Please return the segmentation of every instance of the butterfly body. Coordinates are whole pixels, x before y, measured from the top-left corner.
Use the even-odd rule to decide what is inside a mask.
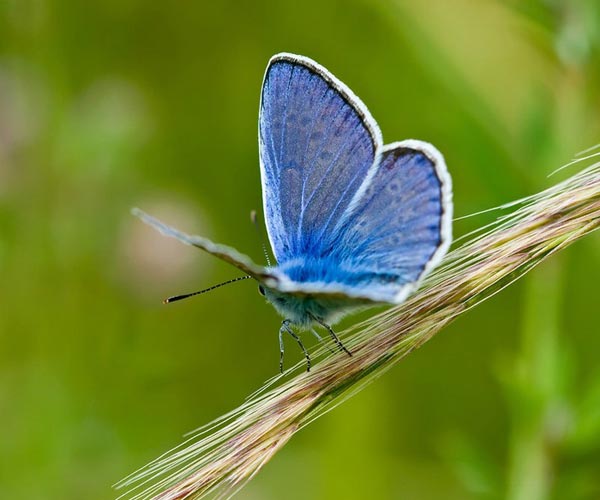
[[[300,328],[307,330],[311,328],[319,326],[319,324],[315,318],[328,325],[332,325],[338,322],[343,316],[360,308],[364,307],[354,299],[343,297],[321,297],[308,294],[304,295],[281,292],[266,287],[262,287],[262,292],[266,298],[283,318],[290,320],[291,323]]]
[[[270,59],[264,78],[259,111],[259,148],[265,224],[277,266],[262,267],[234,249],[199,236],[187,235],[138,210],[134,213],[164,234],[204,250],[228,262],[259,282],[259,288],[266,298],[284,318],[279,333],[281,357],[283,353],[283,333],[288,333],[297,340],[304,352],[310,369],[310,358],[299,337],[290,329],[290,325],[313,330],[316,325],[326,329],[340,348],[347,351],[329,326],[348,312],[375,304],[400,304],[414,291],[424,276],[439,263],[451,243],[452,197],[451,181],[442,154],[428,142],[409,140],[384,145],[379,127],[361,100],[344,84],[319,64],[303,56],[281,53]]]

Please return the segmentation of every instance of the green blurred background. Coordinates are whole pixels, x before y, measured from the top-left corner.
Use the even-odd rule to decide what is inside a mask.
[[[162,238],[128,214],[136,205],[182,228],[233,245],[262,262],[259,242],[247,214],[261,206],[257,146],[257,108],[263,72],[270,55],[283,50],[314,57],[349,85],[369,106],[388,142],[410,137],[431,141],[444,153],[455,183],[456,216],[467,215],[538,191],[562,178],[546,176],[578,152],[600,142],[600,3],[596,1],[415,0],[151,2],[136,0],[0,0],[0,499],[103,499],[115,497],[111,484],[181,441],[181,435],[237,406],[278,369],[277,316],[248,281],[169,307],[160,305],[163,297],[208,286],[240,274],[214,258]],[[600,339],[599,330],[600,234],[595,234],[545,263],[526,278],[463,317],[373,385],[296,436],[238,497],[250,499],[600,499]],[[492,213],[456,222],[458,236],[491,221]],[[302,358],[291,343],[287,351],[288,364]]]

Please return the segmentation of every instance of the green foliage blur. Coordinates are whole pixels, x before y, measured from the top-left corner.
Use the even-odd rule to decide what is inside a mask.
[[[128,214],[135,205],[181,228],[233,245],[262,262],[260,242],[249,220],[249,210],[261,207],[257,143],[257,108],[263,72],[270,56],[283,50],[308,55],[326,66],[361,96],[381,126],[386,142],[414,137],[432,142],[444,153],[454,181],[456,216],[468,215],[536,192],[577,171],[577,165],[551,178],[546,177],[578,152],[600,142],[600,3],[595,0],[414,0],[147,2],[136,0],[1,0],[0,17],[0,499],[104,499],[116,496],[110,485],[181,441],[181,435],[234,408],[278,370],[277,317],[249,280],[169,307],[160,304],[163,297],[208,286],[240,274],[214,258],[160,237]],[[238,496],[245,499],[524,499],[600,499],[600,335],[599,320],[600,235],[594,234],[547,262],[521,281],[463,317],[373,385],[299,434]],[[493,220],[497,212],[457,221],[454,232],[458,237]],[[291,342],[286,352],[288,367],[302,356]]]

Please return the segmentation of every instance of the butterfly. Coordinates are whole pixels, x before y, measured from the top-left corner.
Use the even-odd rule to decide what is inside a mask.
[[[240,279],[253,278],[259,283],[259,290],[284,318],[279,331],[280,368],[283,372],[283,334],[288,333],[298,342],[307,360],[307,371],[311,369],[311,359],[294,328],[311,331],[320,339],[315,327],[325,329],[340,349],[351,355],[330,326],[346,314],[368,306],[401,303],[414,291],[423,277],[439,263],[451,243],[452,199],[451,179],[441,153],[431,144],[417,140],[406,140],[384,145],[379,127],[362,101],[343,83],[322,66],[308,57],[281,52],[270,59],[263,81],[259,112],[259,147],[264,217],[269,241],[277,265],[258,266],[247,256],[230,247],[215,243],[204,237],[185,234],[134,208],[134,214],[165,235],[201,249],[233,265],[246,274]]]

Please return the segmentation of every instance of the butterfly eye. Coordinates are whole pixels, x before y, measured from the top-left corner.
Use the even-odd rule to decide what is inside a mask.
[[[265,291],[262,285],[259,285],[258,288],[259,293],[263,296],[265,296]]]

